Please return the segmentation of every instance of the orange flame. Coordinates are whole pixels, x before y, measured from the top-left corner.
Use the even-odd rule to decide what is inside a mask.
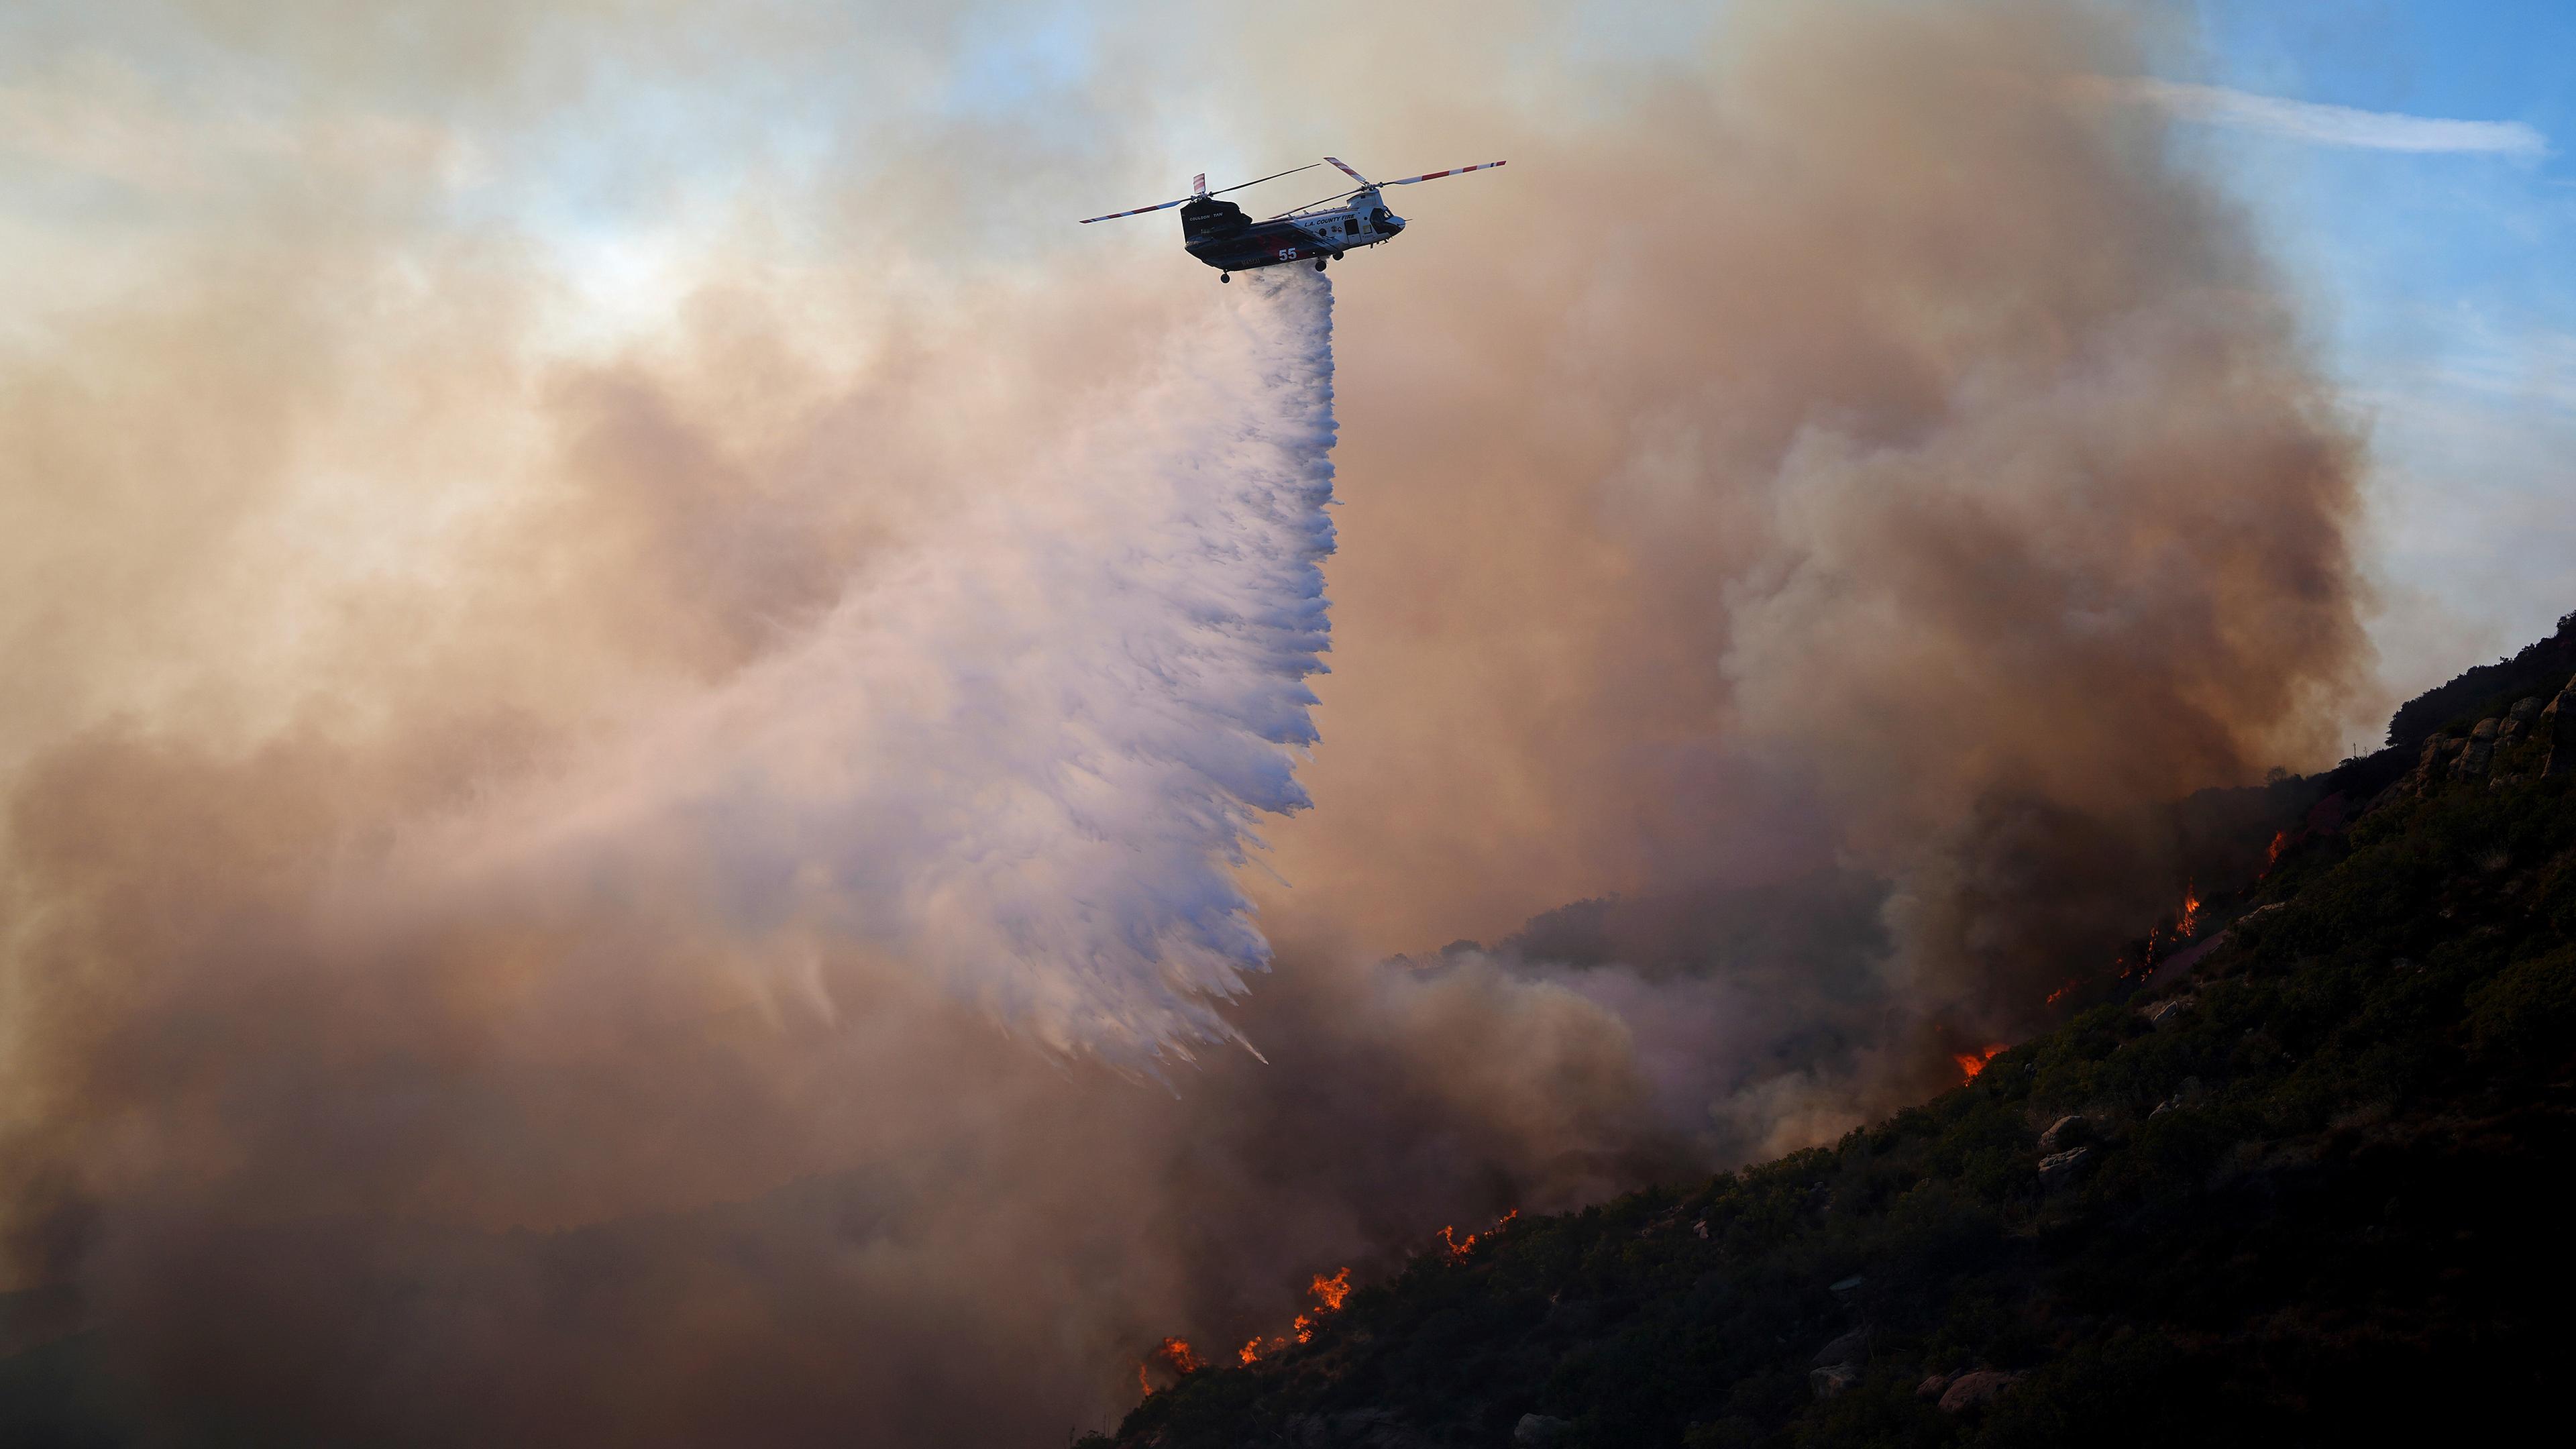
[[[1261,1346],[1261,1338],[1257,1335],[1238,1349],[1238,1355],[1241,1365],[1248,1367],[1255,1363],[1260,1356]]]
[[[2077,983],[2074,979],[2070,980],[2048,995],[2046,999],[2046,1004],[2054,1004],[2064,997]]]
[[[2267,850],[2266,861],[2263,873],[2267,875],[2269,871],[2277,862],[2289,840],[2289,832],[2285,829],[2276,833]]]
[[[1204,1360],[1197,1357],[1186,1340],[1176,1337],[1166,1337],[1156,1349],[1150,1352],[1147,1359],[1148,1365],[1159,1362],[1181,1375],[1193,1373],[1207,1366]]]
[[[1300,1314],[1295,1318],[1292,1331],[1295,1342],[1305,1344],[1311,1341],[1320,1316],[1341,1309],[1351,1290],[1349,1266],[1344,1266],[1329,1278],[1319,1274],[1312,1278],[1308,1291],[1317,1303],[1313,1314]]]
[[[1463,1261],[1478,1242],[1495,1234],[1517,1217],[1517,1208],[1509,1210],[1489,1229],[1481,1233],[1471,1233],[1462,1238],[1454,1238],[1452,1226],[1444,1226],[1439,1234],[1450,1261]]]
[[[2006,1049],[2006,1044],[1994,1044],[1983,1048],[1981,1052],[1955,1054],[1953,1060],[1964,1073],[1963,1082],[1976,1078],[1993,1058]]]
[[[1339,1311],[1350,1291],[1349,1268],[1345,1266],[1329,1279],[1320,1275],[1313,1277],[1309,1291],[1317,1301],[1322,1311]]]
[[[2196,887],[2187,883],[2186,893],[2180,909],[2177,933],[2179,937],[2188,937],[2196,934],[2198,916],[2202,906],[2196,895]]]

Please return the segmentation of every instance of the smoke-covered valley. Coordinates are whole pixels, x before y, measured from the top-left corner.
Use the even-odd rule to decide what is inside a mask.
[[[2048,991],[2154,925],[2205,860],[2175,801],[2325,760],[2368,681],[2350,544],[2359,438],[2310,363],[2301,321],[2227,196],[2171,159],[2160,119],[2083,82],[2174,59],[2160,11],[2016,0],[1970,6],[1749,4],[1655,55],[1528,54],[1553,11],[1430,6],[1348,55],[1330,14],[1277,24],[1141,12],[1083,35],[1084,67],[1012,55],[1013,8],[762,14],[735,29],[660,11],[195,12],[72,20],[8,77],[22,313],[0,353],[0,787],[6,790],[0,1199],[15,1334],[64,1403],[141,1441],[240,1433],[375,1442],[1048,1442],[1132,1404],[1147,1346],[1279,1332],[1315,1271],[1380,1272],[1432,1232],[1815,1142],[1956,1078],[1951,1057],[2041,1021]],[[1367,145],[1391,167],[1511,157],[1512,169],[1423,188],[1399,246],[1218,287],[1159,230],[1102,238],[1060,224],[1215,160],[1164,156],[1161,138],[1217,128],[1248,156]],[[991,66],[1049,96],[1045,127],[990,107]],[[1187,74],[1139,105],[1131,77]]]

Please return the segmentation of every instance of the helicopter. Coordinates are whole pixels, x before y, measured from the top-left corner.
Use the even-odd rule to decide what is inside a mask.
[[[1419,175],[1375,184],[1340,159],[1327,156],[1323,161],[1210,192],[1203,172],[1194,178],[1191,197],[1086,219],[1084,225],[1181,206],[1185,251],[1221,272],[1220,282],[1230,282],[1232,272],[1309,260],[1318,273],[1351,250],[1383,244],[1402,232],[1407,223],[1387,208],[1380,188],[1410,184],[1504,166],[1500,160]],[[1308,170],[1327,163],[1358,183],[1357,188],[1261,221],[1252,221],[1237,204],[1216,199],[1230,192]]]

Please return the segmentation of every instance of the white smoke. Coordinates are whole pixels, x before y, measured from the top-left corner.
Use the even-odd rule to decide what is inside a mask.
[[[1306,807],[1293,767],[1315,737],[1308,684],[1329,642],[1320,561],[1333,551],[1331,292],[1325,277],[1283,268],[1225,290],[1200,327],[1169,339],[1154,379],[1026,478],[1000,481],[939,534],[871,567],[805,637],[770,653],[711,695],[662,716],[560,787],[435,833],[434,855],[534,903],[587,882],[705,893],[736,941],[809,933],[927,969],[1045,1045],[1134,1066],[1236,1035],[1212,1007],[1269,963],[1270,949],[1235,878],[1258,816]],[[806,995],[829,1015],[829,988],[813,977]]]

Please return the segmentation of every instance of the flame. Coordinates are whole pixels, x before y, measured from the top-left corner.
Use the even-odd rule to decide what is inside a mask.
[[[1305,1314],[1298,1314],[1294,1321],[1293,1330],[1295,1341],[1301,1345],[1311,1342],[1314,1330],[1314,1320]]]
[[[1181,1375],[1186,1375],[1207,1367],[1206,1361],[1199,1358],[1186,1340],[1178,1337],[1165,1337],[1159,1346],[1148,1354],[1145,1367],[1160,1363]],[[1140,1367],[1140,1380],[1144,1371]]]
[[[2177,931],[2178,937],[2189,937],[2197,933],[2197,920],[2202,904],[2196,896],[2196,888],[2187,882],[2186,893],[2181,905]]]
[[[1984,1047],[1981,1052],[1955,1054],[1953,1060],[1964,1073],[1963,1082],[1977,1077],[1994,1057],[2006,1049],[2006,1044],[1995,1044]]]
[[[1323,1311],[1339,1311],[1350,1291],[1349,1268],[1345,1266],[1329,1279],[1320,1275],[1314,1276],[1309,1290]]]
[[[2054,1004],[2064,997],[2078,983],[2074,978],[2070,980],[2048,995],[2046,999],[2046,1004]]]
[[[2267,850],[2266,861],[2263,874],[2268,875],[2269,870],[2276,864],[2289,840],[2289,831],[2285,829],[2276,833]]]
[[[1450,1261],[1463,1261],[1478,1242],[1499,1233],[1502,1228],[1517,1217],[1517,1208],[1507,1211],[1492,1227],[1481,1233],[1470,1233],[1461,1239],[1453,1237],[1454,1227],[1444,1225],[1439,1234]]]
[[[1237,1350],[1240,1364],[1247,1367],[1255,1363],[1260,1356],[1262,1339],[1257,1335]]]

